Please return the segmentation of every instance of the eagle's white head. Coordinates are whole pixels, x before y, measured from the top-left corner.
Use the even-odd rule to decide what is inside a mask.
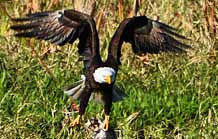
[[[109,67],[99,67],[101,68],[97,68],[93,74],[94,80],[98,83],[102,84],[105,83],[110,84],[114,82],[115,81],[116,73],[114,69]]]

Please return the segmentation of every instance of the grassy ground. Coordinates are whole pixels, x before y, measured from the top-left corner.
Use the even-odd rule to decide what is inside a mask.
[[[127,43],[123,50],[122,64],[116,83],[125,90],[128,96],[125,100],[114,104],[111,116],[111,127],[115,129],[124,138],[218,138],[218,68],[217,51],[215,51],[215,57],[209,57],[209,49],[217,44],[218,35],[213,39],[209,35],[205,20],[205,16],[203,11],[204,1],[188,1],[178,0],[174,1],[166,0],[158,0],[155,2],[144,0],[140,8],[141,13],[151,18],[159,16],[160,20],[173,26],[179,28],[179,32],[194,41],[188,43],[195,49],[186,55],[179,55],[163,54],[150,56],[150,64],[146,65],[132,54],[130,47]],[[82,128],[69,128],[68,117],[66,113],[71,101],[68,97],[63,94],[62,88],[66,85],[76,81],[80,79],[82,64],[78,58],[76,47],[68,45],[64,47],[60,48],[47,43],[38,41],[13,38],[13,32],[8,28],[12,23],[5,11],[1,7],[0,30],[0,138],[89,138],[89,133]],[[105,8],[103,19],[100,25],[101,51],[104,58],[107,52],[106,48],[115,29],[120,21],[117,6],[117,2],[110,2],[102,1],[97,4],[98,12]],[[3,0],[0,7],[4,6],[10,16],[16,17],[22,15],[26,12],[27,0],[19,0],[9,1]],[[90,102],[84,117],[85,122],[88,118],[94,117],[103,118],[102,106]],[[59,0],[57,4],[52,6],[52,9],[69,8],[73,7],[70,0],[66,1]],[[133,1],[125,2],[124,13],[124,18],[128,15]],[[48,47],[56,48],[56,52],[52,52],[47,55],[40,56]],[[50,2],[42,0],[39,9],[46,10]],[[133,120],[128,120],[129,116],[133,116],[137,111],[140,114]],[[75,117],[77,115],[73,112],[71,116]],[[217,16],[218,10],[214,9]]]

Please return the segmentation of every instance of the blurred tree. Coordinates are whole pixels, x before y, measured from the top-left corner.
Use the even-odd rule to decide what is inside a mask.
[[[207,25],[207,30],[209,30],[210,37],[212,40],[212,42],[209,49],[210,49],[209,54],[209,59],[211,64],[213,64],[215,60],[215,49],[218,49],[215,47],[218,47],[217,45],[218,43],[216,37],[216,28],[215,21],[216,23],[215,16],[215,1],[213,0],[205,0],[203,9],[204,11],[204,13]]]
[[[96,1],[94,0],[74,0],[75,11],[76,10],[77,10],[84,13],[91,15],[93,17],[96,11],[95,12],[96,8]]]

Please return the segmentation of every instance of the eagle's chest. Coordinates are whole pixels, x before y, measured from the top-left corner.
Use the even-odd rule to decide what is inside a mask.
[[[104,94],[106,93],[102,90],[96,89],[98,90],[94,90],[91,95],[89,100],[91,100],[98,103],[105,104],[106,104],[107,94]],[[111,93],[112,95],[112,92]]]

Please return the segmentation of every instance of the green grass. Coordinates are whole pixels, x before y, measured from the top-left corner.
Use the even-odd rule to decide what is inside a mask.
[[[208,35],[205,25],[203,12],[201,8],[201,3],[190,1],[185,1],[179,0],[172,2],[167,0],[163,1],[158,0],[155,4],[148,1],[144,1],[140,8],[140,12],[150,17],[160,16],[160,20],[179,28],[179,32],[194,41],[190,43],[194,50],[186,55],[179,55],[163,54],[150,56],[150,65],[146,65],[132,54],[128,44],[123,49],[122,65],[117,78],[117,85],[124,89],[128,96],[125,100],[114,104],[111,114],[111,127],[117,131],[122,132],[123,138],[139,138],[143,136],[146,138],[218,138],[218,64],[217,56],[214,64],[210,64],[208,48],[213,45],[212,40]],[[66,114],[67,108],[71,105],[71,100],[63,94],[63,87],[80,79],[82,63],[78,61],[77,47],[68,45],[64,47],[58,47],[58,51],[54,53],[50,53],[45,57],[40,59],[45,65],[43,65],[29,46],[29,42],[25,39],[18,39],[13,37],[13,32],[8,28],[12,23],[7,16],[1,9],[0,28],[0,138],[89,138],[89,134],[82,126],[79,128],[69,128],[69,118]],[[98,8],[104,7],[108,13],[104,20],[100,30],[101,46],[102,55],[105,57],[107,52],[106,48],[113,33],[119,22],[117,13],[116,2],[110,3],[103,1],[98,3]],[[25,4],[25,0],[17,0],[13,4],[6,1],[2,3],[6,8],[9,14],[14,17],[23,15],[22,11]],[[102,106],[94,103],[89,103],[84,118],[84,123],[89,118],[94,117],[103,118]],[[41,54],[47,47],[57,47],[50,44],[38,41],[34,41],[33,45],[37,54]],[[69,1],[65,3],[61,2],[52,9],[71,8]],[[125,4],[125,16],[131,10],[132,1]],[[132,121],[127,121],[128,117],[138,111],[140,115]],[[48,2],[42,1],[41,7],[45,10]],[[50,73],[46,70],[45,64],[49,67]],[[180,17],[175,16],[176,13],[180,13]],[[72,117],[77,116],[73,112]],[[104,6],[105,3],[110,6]],[[110,10],[112,6],[114,10]]]

